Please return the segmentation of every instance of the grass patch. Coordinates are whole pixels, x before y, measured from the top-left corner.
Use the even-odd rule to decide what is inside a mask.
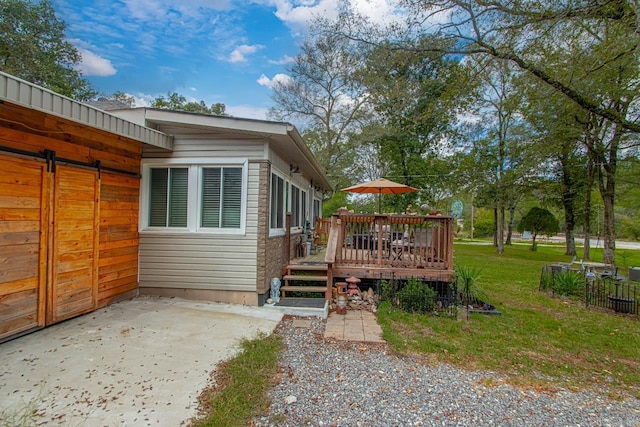
[[[471,315],[470,321],[403,313],[384,304],[379,307],[378,316],[386,340],[399,353],[419,353],[434,361],[451,363],[464,368],[477,369],[488,369],[509,375],[509,382],[516,385],[552,389],[559,386],[575,389],[584,387],[605,388],[615,395],[630,393],[640,398],[640,322],[638,318],[618,315],[603,311],[586,309],[583,302],[565,297],[555,297],[538,291],[541,269],[544,264],[571,260],[564,253],[564,247],[539,246],[537,252],[531,252],[526,244],[507,247],[504,254],[498,254],[492,246],[455,243],[456,264],[483,270],[480,280],[484,298],[502,312],[502,316]],[[640,251],[635,251],[624,260],[631,265],[640,265]],[[597,259],[598,251],[592,249],[593,256]]]
[[[194,426],[203,427],[248,425],[251,419],[261,413],[269,407],[270,403],[267,393],[273,384],[274,374],[277,370],[277,360],[283,345],[280,338],[274,334],[269,336],[261,336],[253,340],[244,340],[241,344],[242,351],[234,358],[220,364],[214,378],[214,386],[204,391],[200,397],[200,407],[198,411],[202,414],[190,423]]]

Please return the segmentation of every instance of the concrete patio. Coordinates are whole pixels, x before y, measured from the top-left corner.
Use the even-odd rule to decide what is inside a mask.
[[[179,426],[196,413],[198,395],[207,385],[211,372],[220,361],[230,358],[238,351],[240,339],[254,338],[260,333],[271,333],[282,317],[281,312],[259,308],[167,298],[140,297],[129,301],[124,301],[0,345],[0,421],[18,413],[36,411],[25,425],[107,426]]]

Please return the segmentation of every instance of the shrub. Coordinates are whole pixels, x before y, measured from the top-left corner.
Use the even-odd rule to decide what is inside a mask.
[[[455,267],[457,282],[458,280],[458,289],[462,297],[464,303],[467,304],[475,300],[479,297],[480,289],[478,285],[481,270],[476,268],[471,268],[464,266],[457,266]]]
[[[474,229],[474,238],[486,237],[493,236],[495,227],[493,213],[491,210],[481,208],[477,210],[473,225]]]
[[[405,286],[399,291],[397,295],[400,308],[407,312],[412,312],[425,313],[433,311],[436,305],[436,298],[437,294],[435,290],[431,289],[428,285],[417,279],[412,278],[407,281]]]
[[[580,294],[585,288],[586,284],[585,278],[578,272],[571,270],[566,270],[553,275],[553,292],[559,294],[568,296]]]

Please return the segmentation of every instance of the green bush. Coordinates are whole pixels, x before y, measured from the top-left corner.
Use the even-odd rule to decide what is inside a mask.
[[[436,300],[437,292],[429,287],[428,285],[417,279],[412,278],[407,281],[406,285],[397,293],[399,307],[404,311],[409,312],[427,313],[433,311],[436,305]]]
[[[493,215],[493,211],[486,209],[482,208],[477,210],[473,225],[474,229],[474,238],[487,237],[493,236],[495,227]]]
[[[553,289],[554,293],[568,296],[577,295],[584,291],[586,284],[584,276],[578,272],[571,270],[567,270],[555,274],[553,277]]]

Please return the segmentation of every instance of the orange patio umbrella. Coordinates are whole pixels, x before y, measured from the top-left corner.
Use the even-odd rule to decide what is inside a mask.
[[[355,185],[342,189],[341,191],[357,193],[365,193],[378,194],[378,211],[381,212],[381,194],[400,194],[419,191],[418,189],[383,178],[380,178],[375,180]]]

